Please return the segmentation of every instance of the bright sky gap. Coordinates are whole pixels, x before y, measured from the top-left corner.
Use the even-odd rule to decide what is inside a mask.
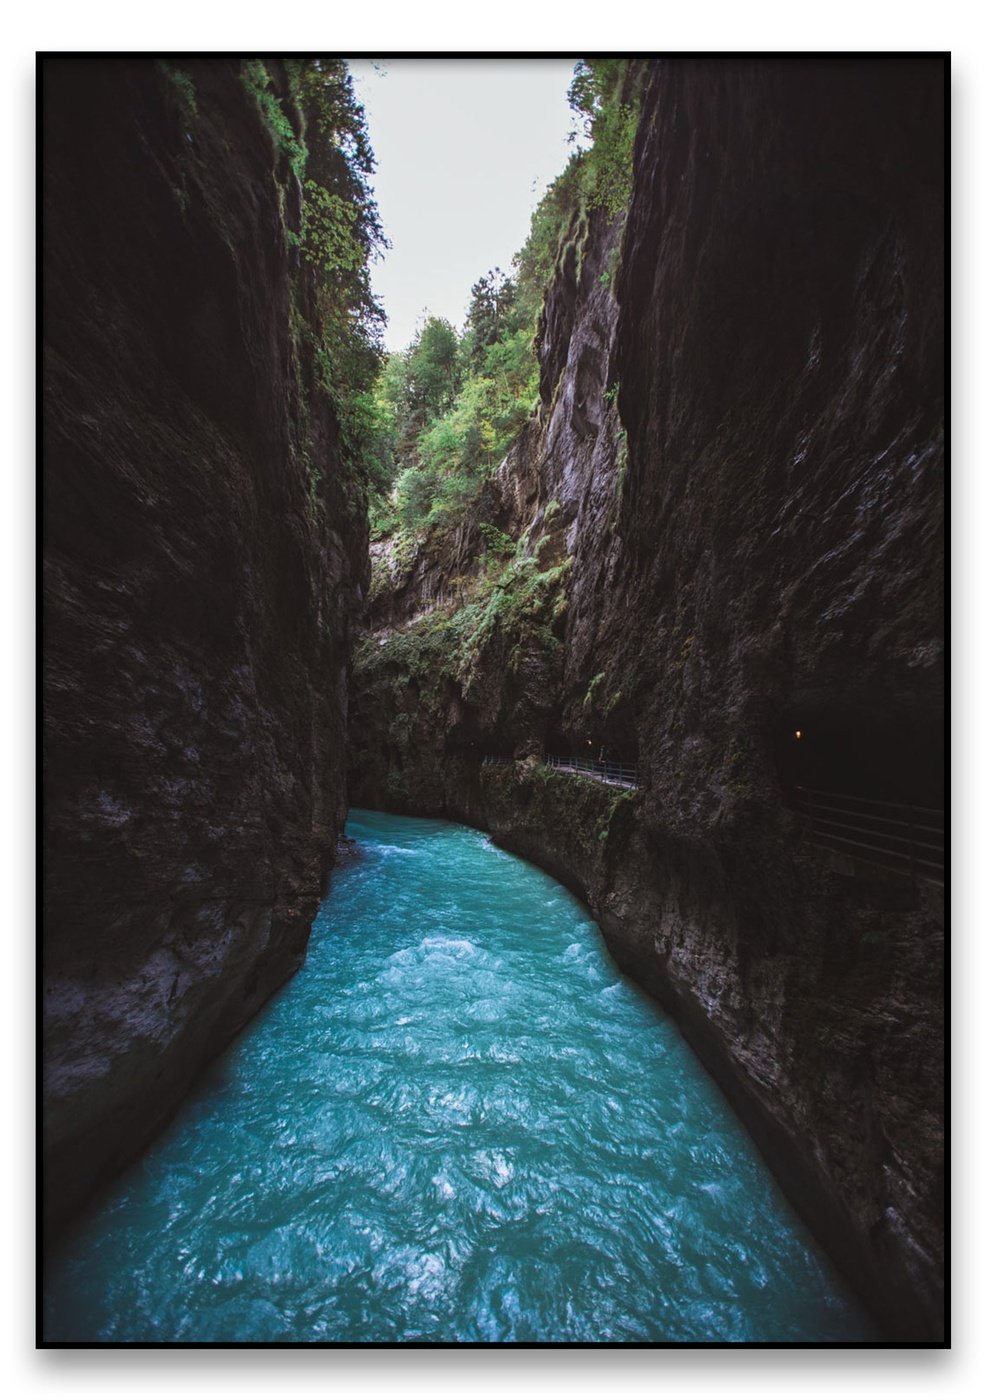
[[[389,352],[407,347],[424,312],[447,319],[461,330],[474,281],[496,265],[510,273],[512,256],[526,240],[531,215],[548,184],[563,170],[572,148],[566,139],[575,122],[566,99],[575,59],[410,59],[350,62],[357,97],[364,105],[377,166],[373,182],[383,227],[392,247],[372,268],[372,285],[390,320],[384,336]]]

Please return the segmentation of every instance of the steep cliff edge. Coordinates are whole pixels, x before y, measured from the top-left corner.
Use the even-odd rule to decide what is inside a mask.
[[[341,448],[339,424],[311,363],[313,286],[298,252],[300,186],[236,63],[211,61],[175,68],[150,62],[48,60],[44,67],[45,295],[45,874],[44,1015],[46,1223],[55,1231],[97,1187],[147,1143],[204,1065],[299,965],[345,806],[346,677],[351,621],[367,578],[364,495]]]
[[[811,843],[788,798],[796,782],[941,806],[943,71],[939,62],[709,61],[655,64],[638,128],[632,201],[623,227],[596,216],[565,249],[541,324],[542,408],[490,486],[489,518],[518,541],[516,554],[483,571],[461,599],[425,606],[458,550],[435,538],[405,574],[397,610],[384,581],[355,675],[352,797],[362,805],[466,818],[557,874],[587,899],[617,959],[668,1005],[739,1111],[786,1189],[892,1337],[925,1342],[942,1336],[942,923],[939,886],[835,861]],[[601,744],[639,767],[640,789],[629,795],[524,759],[543,750],[597,751]],[[519,759],[513,766],[482,767],[486,755]]]

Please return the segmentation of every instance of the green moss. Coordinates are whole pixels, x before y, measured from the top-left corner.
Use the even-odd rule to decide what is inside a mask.
[[[582,276],[584,256],[590,229],[590,223],[586,207],[581,205],[574,223],[573,231],[570,236],[561,247],[558,265],[558,275],[564,266],[568,253],[572,248],[574,255],[575,277],[579,285]]]
[[[598,281],[605,287],[611,287],[617,271],[620,247],[619,242],[615,241],[610,247],[606,256],[605,267]],[[618,390],[617,382],[605,392],[604,397],[607,402],[613,402]]]
[[[515,550],[515,541],[506,533],[486,522],[481,522],[479,528],[489,551],[494,554],[503,556]]]
[[[309,464],[308,477],[308,513],[310,521],[316,529],[320,529],[325,519],[325,508],[322,491],[323,476],[321,472]]]
[[[634,827],[642,796],[633,790],[617,791],[587,776],[555,770],[536,763],[522,762],[515,765],[483,768],[481,781],[488,794],[510,803],[513,808],[526,811],[528,820],[536,821],[544,830],[567,829],[575,850],[582,850],[588,862],[611,861],[622,850]]]
[[[419,542],[418,536],[413,532],[400,531],[394,536],[393,553],[397,574],[401,577],[407,575],[411,570],[418,554]]]
[[[616,457],[616,496],[620,501],[623,494],[628,471],[628,441],[626,429],[622,425],[618,431]]]
[[[610,837],[618,831],[622,819],[635,810],[639,801],[639,794],[633,790],[625,790],[612,798],[600,824],[598,831],[598,841],[603,842],[608,841]]]
[[[543,650],[552,653],[562,649],[562,644],[552,631],[552,623],[560,614],[561,604],[565,606],[565,588],[572,562],[569,558],[553,568],[540,572],[536,558],[515,559],[492,581],[487,595],[458,615],[464,628],[461,656],[461,674],[468,684],[480,655],[492,642],[497,634],[513,641],[509,664],[515,666],[526,645],[534,643]]]
[[[366,691],[384,693],[407,688],[414,680],[426,711],[448,694],[450,684],[467,691],[482,660],[493,658],[510,671],[517,671],[526,657],[535,653],[552,661],[562,654],[562,644],[552,631],[552,624],[565,600],[564,594],[571,561],[541,571],[535,559],[512,560],[491,576],[475,581],[474,596],[451,612],[433,611],[414,625],[394,631],[386,638],[366,638],[355,652],[354,684]]]
[[[271,133],[277,148],[288,160],[295,175],[301,181],[304,174],[307,156],[306,146],[297,137],[291,123],[271,85],[271,77],[263,59],[250,59],[243,62],[241,70],[241,79],[245,87],[253,97]]]
[[[597,691],[605,677],[605,672],[600,672],[592,678],[587,688],[583,701],[583,705],[586,709],[592,705]]]
[[[198,105],[194,81],[188,72],[164,60],[156,60],[156,66],[166,79],[187,128],[193,126],[198,118]]]

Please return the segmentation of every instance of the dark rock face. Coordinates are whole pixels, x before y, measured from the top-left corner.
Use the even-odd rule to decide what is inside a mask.
[[[808,731],[844,724],[848,732],[900,730],[899,779],[920,800],[939,795],[936,771],[926,771],[911,785],[904,760],[911,740],[930,746],[940,700],[942,393],[942,97],[940,64],[800,63],[773,65],[686,63],[657,73],[638,154],[642,176],[630,215],[620,279],[616,361],[630,450],[628,504],[620,525],[636,575],[625,596],[628,608],[643,602],[658,619],[653,634],[669,668],[689,636],[686,684],[672,692],[673,733],[690,734],[699,690],[689,672],[704,668],[704,700],[720,694],[724,714],[761,707],[764,730],[780,712]],[[677,798],[699,786],[701,757],[685,755]],[[729,130],[716,117],[722,109],[735,114]]]
[[[569,559],[561,651],[540,627],[490,631],[468,662],[455,618],[382,633],[363,649],[354,687],[353,800],[364,805],[450,815],[490,828],[503,843],[548,868],[586,898],[618,960],[667,1005],[736,1106],[789,1194],[893,1338],[924,1342],[943,1335],[941,889],[862,866],[841,870],[810,842],[787,799],[794,782],[941,806],[943,69],[937,61],[703,61],[657,63],[650,78],[636,145],[634,194],[623,231],[594,223],[549,296],[542,329],[543,408],[499,475],[501,517]],[[641,771],[635,798],[527,763],[481,769],[478,759],[560,748],[594,753],[602,742]],[[613,285],[599,275],[614,238],[622,241]]]
[[[190,64],[193,98],[154,62],[53,60],[44,70],[45,286],[45,1189],[47,1226],[54,1231],[167,1120],[195,1075],[299,965],[346,806],[343,769],[349,631],[366,572],[365,505],[340,452],[336,419],[316,387],[303,336],[311,289],[285,234],[299,225],[298,186],[270,139],[234,62]]]

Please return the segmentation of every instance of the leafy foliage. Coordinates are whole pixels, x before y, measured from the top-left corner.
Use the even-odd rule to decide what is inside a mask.
[[[190,128],[195,125],[198,115],[198,106],[195,85],[191,76],[186,70],[164,60],[156,60],[156,66],[165,76],[171,85],[172,91],[181,111],[186,126]]]
[[[514,260],[519,314],[521,318],[535,327],[541,311],[544,296],[553,276],[561,247],[575,215],[581,207],[585,153],[577,152],[570,159],[565,169],[548,188],[532,216],[528,239]]]
[[[566,610],[566,584],[572,561],[568,559],[549,569],[541,569],[537,556],[523,556],[511,540],[506,542],[513,556],[499,562],[473,581],[471,597],[453,613],[434,612],[412,627],[391,632],[384,644],[370,637],[359,647],[354,661],[364,686],[383,685],[385,674],[398,675],[404,685],[413,678],[421,687],[420,704],[430,689],[441,690],[444,677],[450,677],[469,690],[480,658],[494,645],[510,670],[517,670],[525,654],[559,655],[563,647],[554,629]]]
[[[459,343],[456,331],[447,320],[428,317],[409,350],[404,388],[407,412],[414,421],[423,426],[450,409],[460,383]]]
[[[500,339],[514,306],[516,293],[515,284],[497,267],[480,278],[472,287],[463,343],[464,357],[471,372],[478,373],[483,369],[486,350]]]
[[[302,210],[302,246],[305,258],[315,273],[317,304],[323,328],[323,346],[332,364],[331,382],[355,447],[363,447],[362,431],[368,422],[367,403],[358,401],[371,390],[382,360],[381,335],[385,317],[370,288],[370,263],[386,245],[370,183],[374,165],[363,109],[356,100],[349,71],[342,60],[288,60],[287,65],[291,86],[304,120],[307,151]]]
[[[405,354],[390,356],[378,380],[378,393],[392,411],[394,453],[392,515],[403,529],[417,531],[428,525],[457,518],[474,500],[492,468],[499,462],[531,410],[537,392],[538,372],[532,345],[532,327],[517,325],[517,315],[508,311],[513,302],[511,282],[504,278],[497,291],[502,305],[500,335],[482,347],[469,325],[461,339],[448,322],[428,317]],[[378,506],[375,512],[380,523],[390,514]]]
[[[513,558],[494,578],[482,600],[464,608],[457,616],[461,632],[460,675],[469,686],[476,662],[499,632],[508,649],[508,668],[515,671],[526,650],[535,646],[548,655],[563,648],[553,630],[553,624],[561,618],[566,608],[565,584],[572,562],[570,558],[547,570],[541,570],[536,557]]]
[[[371,293],[369,263],[386,245],[370,185],[374,164],[363,109],[355,98],[351,76],[343,60],[317,59],[286,59],[283,72],[256,58],[242,62],[241,78],[270,131],[276,149],[286,160],[301,191],[301,229],[286,229],[287,243],[300,248],[311,284],[316,315],[303,317],[299,330],[309,343],[321,386],[336,407],[346,443],[358,464],[362,465],[374,489],[381,490],[391,478],[392,424],[375,385],[382,359],[381,334],[385,314]]]
[[[626,206],[631,186],[631,155],[637,116],[639,75],[625,59],[579,61],[568,96],[592,147],[574,153],[564,171],[547,190],[532,217],[528,239],[514,259],[511,277],[495,267],[474,282],[462,337],[447,322],[428,316],[405,353],[389,357],[379,379],[377,393],[393,414],[393,465],[388,487],[371,507],[378,529],[398,527],[412,533],[456,520],[475,508],[485,481],[506,453],[538,401],[539,375],[535,341],[543,300],[567,242],[587,227],[588,209],[603,208],[610,218]]]
[[[242,71],[242,79],[249,92],[253,95],[279,149],[286,157],[297,177],[301,179],[306,163],[306,148],[299,139],[282,103],[273,89],[271,75],[265,62],[260,59],[244,60]]]
[[[584,134],[593,141],[584,164],[582,181],[588,208],[602,207],[612,219],[626,209],[631,193],[632,171],[632,153],[639,112],[640,72],[623,59],[579,60],[568,94],[570,105],[582,123]]]

